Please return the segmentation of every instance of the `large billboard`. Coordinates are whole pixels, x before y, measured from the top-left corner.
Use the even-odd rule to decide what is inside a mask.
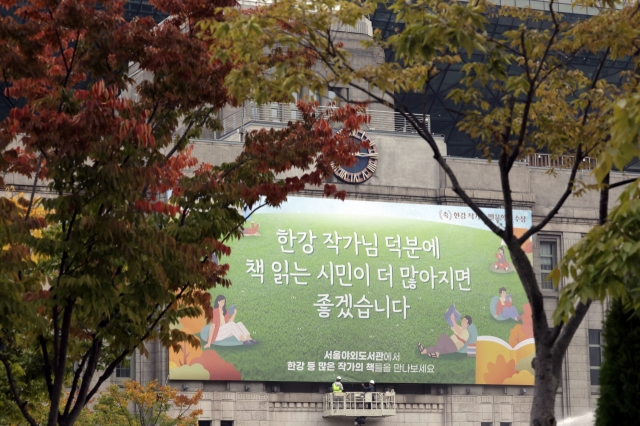
[[[331,382],[340,374],[344,382],[427,383],[533,385],[531,362],[534,352],[531,310],[503,241],[488,230],[474,212],[465,207],[322,199],[295,197],[278,209],[261,210],[252,216],[244,231],[244,238],[232,244],[229,278],[234,282],[230,288],[211,289],[211,307],[208,317],[185,319],[174,326],[201,339],[199,348],[186,345],[177,353],[170,351],[170,380],[229,380]],[[531,226],[531,211],[514,211],[515,233],[520,235]],[[504,210],[483,209],[494,222],[504,224]],[[523,247],[530,257],[532,252],[530,240]]]

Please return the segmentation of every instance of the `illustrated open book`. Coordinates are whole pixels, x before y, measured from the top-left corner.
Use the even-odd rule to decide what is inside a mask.
[[[496,355],[503,355],[506,361],[512,359],[517,362],[521,359],[532,355],[535,353],[534,338],[523,340],[514,347],[510,346],[509,343],[495,336],[478,336],[476,344],[476,348],[478,355],[482,350]]]
[[[514,347],[510,346],[506,341],[494,336],[478,336],[476,343],[476,384],[497,384],[508,383],[508,381],[502,380],[512,377],[517,377],[516,382],[522,384],[533,384],[534,377],[532,374],[531,361],[535,354],[535,346],[533,338],[523,340]],[[508,376],[502,377],[503,374]],[[495,381],[497,377],[499,380]]]
[[[454,325],[451,319],[451,315],[453,312],[456,324],[459,320],[461,316],[461,314],[456,310],[455,305],[453,302],[444,315],[444,317],[446,321],[449,325],[451,328]]]
[[[229,315],[233,315],[236,309],[236,305],[232,305],[228,308],[227,312]]]

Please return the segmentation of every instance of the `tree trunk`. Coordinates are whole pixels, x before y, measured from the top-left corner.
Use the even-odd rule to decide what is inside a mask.
[[[560,380],[562,363],[565,351],[556,346],[557,336],[552,336],[554,329],[550,329],[544,306],[543,299],[532,264],[513,236],[507,243],[511,256],[512,261],[527,295],[529,303],[531,304],[533,325],[536,349],[536,355],[532,363],[535,373],[535,381],[532,410],[530,416],[530,424],[534,426],[556,426],[555,411],[555,399]]]
[[[533,396],[533,403],[530,415],[530,424],[533,426],[556,426],[557,422],[555,416],[555,404],[556,394],[559,384],[561,372],[562,358],[558,361],[553,354],[552,348],[536,339],[536,356],[533,362],[535,373],[535,384]]]

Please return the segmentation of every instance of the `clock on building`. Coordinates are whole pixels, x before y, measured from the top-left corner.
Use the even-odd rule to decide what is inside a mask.
[[[370,179],[377,169],[378,155],[376,144],[363,132],[356,132],[352,137],[359,141],[366,141],[369,145],[368,149],[361,147],[359,152],[354,154],[357,161],[353,166],[349,167],[333,165],[334,174],[337,178],[346,183],[358,184],[366,181]]]

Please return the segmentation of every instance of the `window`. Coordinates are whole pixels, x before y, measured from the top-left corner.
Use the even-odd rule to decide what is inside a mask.
[[[290,119],[293,120],[297,120],[298,116],[298,113],[296,105],[299,99],[299,95],[297,92],[293,92],[292,95],[294,101],[290,109]]]
[[[601,341],[602,334],[602,330],[588,330],[589,344],[589,353],[590,375],[590,379],[591,385],[599,385],[599,377],[600,369],[602,361],[602,339]]]
[[[212,426],[212,421],[210,420],[198,420],[198,426]]]
[[[553,289],[553,284],[549,274],[557,264],[557,243],[554,241],[540,241],[540,249],[541,281],[541,287],[544,289]]]
[[[279,104],[275,103],[271,103],[270,106],[270,117],[272,121],[280,121],[279,118]]]
[[[234,421],[224,421],[224,420],[220,422],[220,425],[223,426],[233,426]]]
[[[328,98],[330,102],[336,102],[334,103],[339,104],[344,100],[348,102],[349,100],[349,88],[339,87],[335,87],[331,89],[333,90],[328,91]]]
[[[127,358],[117,365],[115,370],[116,374],[116,378],[131,378],[132,376],[132,364],[131,359],[132,358],[128,357]]]
[[[492,426],[492,422],[481,422],[481,426]]]

